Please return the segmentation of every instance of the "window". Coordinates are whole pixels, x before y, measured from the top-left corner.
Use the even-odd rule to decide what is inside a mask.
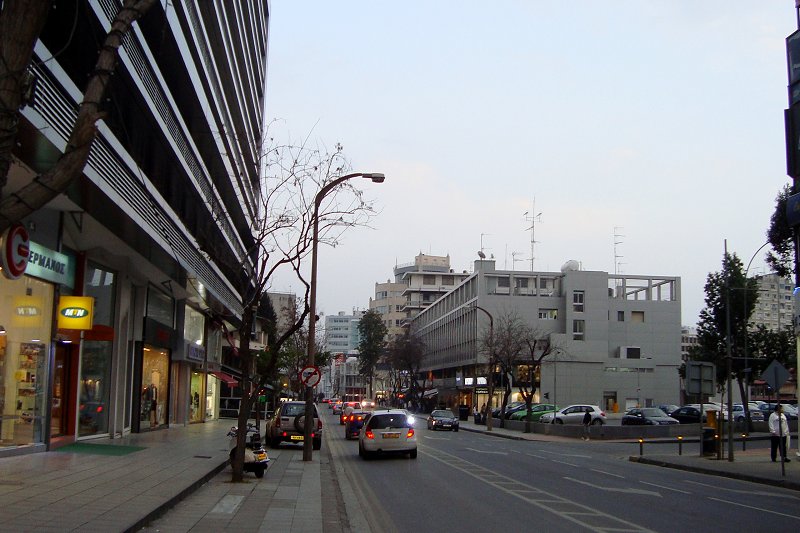
[[[497,286],[500,287],[505,288],[509,288],[510,286],[510,282],[509,277],[500,277],[498,278],[497,279]]]
[[[631,311],[631,322],[639,323],[643,323],[645,321],[644,318],[644,311]]]
[[[436,276],[434,275],[423,275],[423,285],[435,285],[436,283]]]
[[[585,295],[584,291],[573,291],[573,312],[584,312],[584,299]]]
[[[580,341],[584,340],[585,326],[585,320],[573,320],[573,340],[580,340]]]
[[[518,288],[528,288],[529,279],[527,278],[515,278],[515,286]]]
[[[624,311],[618,311],[617,314],[617,321],[622,322],[624,321]]]
[[[453,285],[454,283],[454,277],[449,275],[443,275],[441,279],[441,284],[444,285]]]
[[[557,309],[539,309],[538,314],[538,318],[541,320],[557,320]]]

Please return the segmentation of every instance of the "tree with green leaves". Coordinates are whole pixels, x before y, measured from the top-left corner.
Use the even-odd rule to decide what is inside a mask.
[[[782,277],[791,277],[795,271],[794,258],[794,251],[793,228],[789,226],[786,211],[787,201],[792,192],[791,184],[786,184],[776,198],[775,210],[771,217],[770,224],[767,234],[768,240],[773,250],[767,254],[766,262],[775,273]]]
[[[360,337],[358,358],[359,362],[359,371],[361,375],[367,378],[368,388],[368,397],[372,398],[373,394],[372,387],[372,382],[374,375],[375,367],[380,359],[384,354],[386,343],[385,339],[387,331],[386,326],[383,321],[382,315],[375,309],[369,309],[361,318],[358,325],[358,329]]]
[[[706,307],[701,311],[697,331],[697,345],[689,352],[693,359],[715,363],[717,370],[717,386],[719,390],[724,390],[728,375],[728,341],[731,347],[731,368],[740,390],[741,397],[746,398],[744,388],[745,368],[745,355],[748,344],[748,324],[758,298],[758,285],[755,279],[745,278],[742,262],[737,255],[728,253],[724,256],[721,271],[708,274],[705,286],[705,299]]]

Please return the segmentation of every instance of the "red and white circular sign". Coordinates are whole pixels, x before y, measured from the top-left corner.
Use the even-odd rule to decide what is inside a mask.
[[[320,382],[321,376],[321,372],[319,368],[315,366],[307,366],[302,369],[300,373],[300,379],[306,386],[310,387],[314,387]]]
[[[2,251],[0,254],[0,263],[2,266],[4,276],[9,279],[17,279],[23,275],[26,269],[30,254],[29,234],[23,225],[19,224],[14,224],[3,234]]]

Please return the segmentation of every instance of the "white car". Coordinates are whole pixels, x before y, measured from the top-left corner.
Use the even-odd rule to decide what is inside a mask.
[[[369,414],[359,434],[359,455],[366,460],[378,454],[387,453],[406,453],[414,460],[417,456],[417,439],[414,427],[414,420],[404,409],[379,409]]]
[[[591,425],[602,425],[606,423],[606,417],[605,412],[601,410],[599,406],[584,404],[568,406],[554,413],[546,413],[538,420],[542,423],[552,423],[555,416],[555,424],[567,424],[578,425],[582,424],[585,412],[590,411],[592,418]]]

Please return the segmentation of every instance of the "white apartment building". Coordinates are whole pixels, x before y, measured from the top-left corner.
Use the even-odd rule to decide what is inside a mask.
[[[295,293],[268,292],[267,294],[276,316],[276,330],[279,336],[285,332],[294,324],[297,313],[297,297]]]
[[[479,348],[479,339],[489,328],[489,314],[496,322],[503,313],[515,312],[561,352],[544,360],[538,373],[517,371],[513,379],[530,379],[523,376],[533,374],[538,383],[537,402],[547,394],[550,400],[562,406],[582,402],[596,404],[608,410],[624,410],[639,404],[678,403],[680,395],[680,379],[677,371],[681,363],[680,278],[610,274],[605,272],[578,270],[577,262],[569,261],[560,272],[533,272],[496,270],[494,260],[475,261],[475,272],[452,290],[422,311],[411,322],[411,331],[421,336],[428,350],[421,371],[433,374],[441,405],[483,405],[488,399],[487,381],[486,357]],[[499,390],[493,403],[498,406]]]
[[[334,315],[329,315],[325,316],[325,350],[333,354],[347,354],[358,349],[360,338],[358,327],[361,318],[364,314],[364,311],[358,310],[354,310],[352,314],[347,314],[341,311]]]
[[[793,297],[794,282],[788,278],[783,278],[774,273],[755,277],[758,283],[758,297],[755,308],[750,318],[750,328],[763,324],[770,330],[777,331],[793,325],[794,302]]]

